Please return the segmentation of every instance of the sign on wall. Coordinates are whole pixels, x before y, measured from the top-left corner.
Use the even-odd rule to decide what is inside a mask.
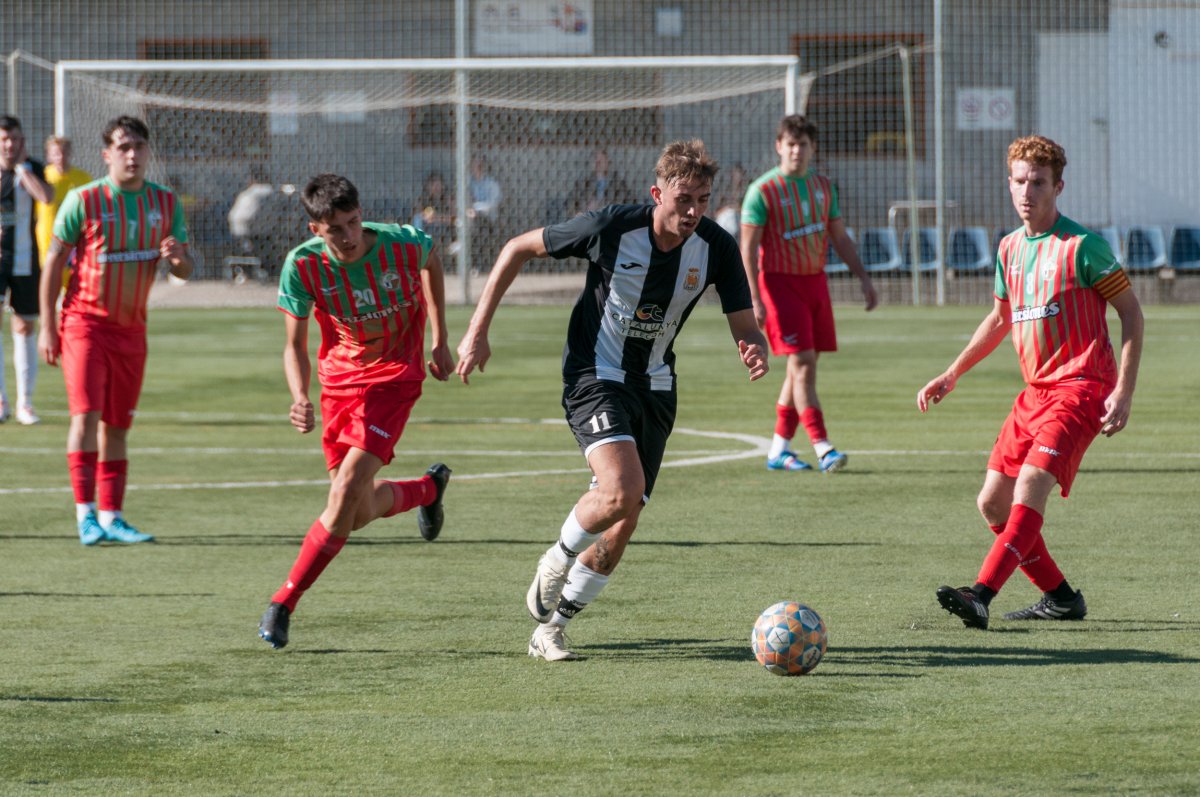
[[[1015,126],[1015,90],[1011,88],[966,88],[957,90],[955,106],[956,129],[961,131],[980,130],[1012,130]]]
[[[547,2],[543,0],[476,0],[474,11],[474,54],[484,56],[553,55],[590,55],[593,51],[593,33],[594,27],[593,0],[575,0],[571,2]]]

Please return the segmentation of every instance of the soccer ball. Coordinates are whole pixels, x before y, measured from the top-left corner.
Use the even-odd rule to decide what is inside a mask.
[[[784,676],[805,675],[814,669],[822,659],[827,645],[827,633],[825,625],[820,616],[810,607],[794,601],[782,601],[765,609],[755,623],[751,636],[752,647],[756,660],[771,673]]]

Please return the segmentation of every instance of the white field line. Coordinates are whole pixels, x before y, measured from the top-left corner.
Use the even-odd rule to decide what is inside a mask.
[[[761,436],[678,428],[674,432],[695,437],[739,441],[748,447],[743,451],[686,450],[669,453],[663,467],[686,467],[747,459],[766,456],[770,440]],[[166,484],[128,484],[128,491],[219,490],[322,486],[328,485],[328,479],[280,480],[201,482]],[[228,447],[198,448],[160,448],[130,449],[131,454],[181,453],[199,455],[209,454],[320,455],[319,449],[268,448],[244,449]],[[448,457],[453,456],[523,457],[543,457],[578,456],[578,451],[530,451],[510,452],[483,450],[456,451],[399,451],[398,456]],[[591,473],[587,467],[456,474],[456,481]],[[986,456],[987,450],[847,450],[847,453],[863,456]],[[532,424],[565,425],[565,421],[556,419],[482,418],[463,421],[478,424]],[[0,496],[15,495],[71,493],[71,488],[65,485],[56,487],[0,488]],[[1128,458],[1151,458],[1200,459],[1200,453],[1145,453],[1132,452],[1117,455]],[[63,454],[62,448],[34,448],[0,447],[0,454]],[[213,413],[210,417],[243,420],[253,416]],[[201,414],[183,413],[161,413],[162,417],[193,418]],[[269,415],[260,418],[275,420],[279,416]]]

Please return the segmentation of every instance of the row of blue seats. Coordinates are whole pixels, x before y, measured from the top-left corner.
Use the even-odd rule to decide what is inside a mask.
[[[1097,232],[1104,236],[1127,270],[1133,272],[1151,272],[1169,266],[1179,270],[1200,271],[1200,226],[1176,226],[1168,236],[1163,227],[1148,225],[1135,225],[1128,228],[1123,236],[1115,226],[1098,227]],[[849,229],[865,268],[870,272],[912,271],[911,229],[906,231],[902,242],[895,229],[888,227],[865,228],[858,234]],[[969,226],[950,229],[945,267],[956,272],[989,272],[994,268],[995,254],[1001,238],[1012,230],[998,230],[991,235],[986,227]],[[923,227],[918,230],[918,272],[934,272],[941,260],[935,227]],[[848,268],[830,246],[826,272],[832,274],[848,272]]]

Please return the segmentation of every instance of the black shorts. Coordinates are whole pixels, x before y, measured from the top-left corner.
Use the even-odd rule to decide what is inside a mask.
[[[32,274],[24,276],[13,276],[11,264],[2,264],[0,268],[0,310],[7,301],[16,315],[28,317],[38,315],[40,310],[38,296],[40,276],[40,269],[35,266]]]
[[[598,380],[564,385],[562,402],[568,423],[585,457],[598,445],[621,440],[634,441],[644,472],[646,497],[651,494],[676,417],[677,395],[675,391],[655,391],[631,388],[619,382]]]

